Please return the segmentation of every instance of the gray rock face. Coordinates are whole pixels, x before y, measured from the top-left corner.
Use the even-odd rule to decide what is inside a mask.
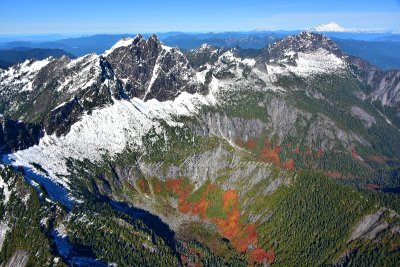
[[[337,144],[336,141],[343,145],[348,147],[355,143],[358,143],[365,146],[370,146],[370,144],[361,136],[353,132],[344,130],[337,126],[334,121],[325,115],[319,114],[315,120],[313,120],[305,137],[305,140],[307,140],[307,145],[310,147],[314,147],[319,144],[323,150],[330,150],[334,149]]]
[[[348,242],[350,242],[363,236],[372,239],[376,236],[376,234],[385,229],[388,227],[387,223],[380,224],[379,221],[384,212],[382,209],[373,214],[367,215],[361,219],[361,220],[358,224],[354,229],[350,236]]]
[[[3,154],[14,152],[18,150],[24,149],[39,143],[39,139],[42,134],[42,130],[40,126],[28,123],[6,119],[4,121],[0,121],[0,155]]]
[[[3,247],[3,243],[4,243],[7,232],[11,229],[10,228],[7,224],[6,222],[0,222],[0,249],[4,248]]]
[[[273,181],[264,189],[262,193],[265,195],[272,195],[280,186],[284,184],[286,185],[290,184],[287,182],[289,181],[282,178],[279,178]]]
[[[29,253],[28,251],[18,250],[17,251],[16,250],[10,259],[9,259],[5,265],[5,267],[25,267],[27,264],[29,257]]]
[[[365,127],[369,128],[373,125],[376,124],[376,121],[374,117],[366,112],[365,110],[361,108],[356,106],[352,106],[351,109],[351,114],[355,117],[361,120]]]
[[[225,114],[217,113],[209,113],[202,114],[201,122],[191,126],[196,134],[204,136],[218,136],[226,139],[230,141],[236,141],[238,138],[242,140],[246,141],[250,138],[254,138],[258,137],[267,129],[267,125],[260,120],[256,119],[247,119],[236,117],[230,117]]]
[[[214,183],[218,183],[223,190],[234,189],[239,190],[239,197],[243,197],[246,193],[259,183],[262,182],[270,183],[269,190],[270,195],[280,186],[289,184],[289,179],[281,176],[276,183],[272,177],[271,165],[259,162],[250,162],[244,161],[242,157],[234,152],[229,152],[222,144],[216,148],[192,155],[185,159],[181,164],[165,167],[162,162],[156,163],[150,163],[139,160],[134,165],[124,166],[112,166],[111,169],[114,174],[110,183],[113,183],[115,188],[126,181],[134,187],[139,192],[143,191],[137,185],[137,180],[141,178],[156,178],[160,180],[181,177],[188,177],[195,190],[201,186],[207,181]],[[175,230],[179,229],[180,225],[188,221],[197,220],[196,216],[186,215],[175,216],[161,213],[157,209],[157,201],[154,197],[154,189],[150,186],[150,194],[138,198],[133,201],[136,206],[157,214]],[[253,216],[252,219],[259,222],[268,220],[271,215],[267,210],[265,215],[259,216]],[[100,194],[113,196],[113,191],[107,192],[101,189]],[[168,199],[171,206],[176,207],[177,205],[176,200]]]
[[[348,61],[357,67],[361,72],[359,75],[361,80],[365,82],[368,87],[368,92],[366,92],[366,97],[379,101],[384,105],[393,107],[400,108],[400,70],[391,70],[385,71],[381,70],[365,61],[359,58],[353,57],[349,57]]]
[[[227,150],[222,144],[216,148],[192,155],[187,158],[179,165],[171,165],[167,167],[163,167],[163,162],[155,163],[149,163],[139,160],[134,165],[128,166],[116,166],[114,169],[118,182],[123,181],[127,181],[136,186],[136,180],[143,177],[153,177],[162,180],[179,177],[189,177],[191,182],[198,188],[207,181],[215,182],[222,177],[222,181],[218,181],[224,190],[241,188],[240,195],[244,194],[260,182],[265,180],[272,183],[267,191],[271,194],[281,185],[286,185],[290,182],[285,178],[281,177],[277,183],[270,179],[272,173],[270,164],[260,162],[246,161],[240,156]]]
[[[275,97],[270,97],[266,99],[265,104],[267,111],[267,115],[269,120],[268,127],[275,134],[280,137],[281,141],[285,136],[293,136],[297,135],[297,131],[299,127],[306,127],[307,121],[311,119],[312,115],[297,108],[292,105],[287,101],[283,99]]]
[[[369,74],[372,75],[368,78],[369,84],[375,90],[371,94],[372,99],[379,100],[385,105],[396,107],[400,107],[400,71],[394,70],[389,71],[375,71]]]
[[[267,117],[268,119],[267,128],[270,132],[270,136],[275,135],[278,137],[278,144],[280,144],[284,139],[289,137],[296,138],[303,137],[304,145],[308,147],[318,147],[324,150],[331,150],[337,145],[337,141],[347,146],[355,142],[365,145],[369,145],[367,141],[362,137],[354,133],[346,131],[337,126],[333,120],[324,114],[312,114],[295,107],[288,101],[284,99],[270,96],[266,99],[265,104],[267,111]]]
[[[177,166],[173,165],[169,166],[167,170],[163,170],[161,163],[155,164],[148,164],[144,162],[138,162],[138,166],[140,170],[145,176],[152,177],[156,177],[159,179],[163,180],[176,177],[189,177],[194,184],[201,185],[207,180],[215,181],[215,179],[219,176],[219,172],[231,164],[230,157],[231,159],[231,154],[220,145],[218,148],[188,157],[181,165]]]
[[[338,142],[349,148],[351,144],[358,143],[369,147],[368,141],[361,136],[353,132],[342,129],[328,116],[321,114],[312,114],[295,107],[288,101],[282,98],[272,96],[268,96],[263,103],[266,108],[265,116],[268,122],[264,122],[258,119],[246,119],[238,117],[232,117],[222,113],[208,112],[203,114],[199,122],[190,126],[195,134],[203,136],[217,136],[225,139],[232,144],[239,140],[246,141],[252,138],[257,139],[267,132],[269,137],[273,136],[277,137],[276,144],[280,145],[285,140],[289,138],[302,140],[304,146],[308,147],[319,148],[326,150],[331,150],[337,147]],[[374,118],[367,117],[373,123]]]

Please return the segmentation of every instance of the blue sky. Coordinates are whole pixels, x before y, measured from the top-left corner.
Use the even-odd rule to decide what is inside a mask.
[[[138,1],[130,0],[0,0],[0,34],[39,34],[58,33],[62,34],[159,32],[174,31],[196,32],[221,31],[272,30],[287,30],[304,29],[317,25],[334,21],[344,27],[353,29],[394,30],[400,30],[400,0],[340,0],[330,1],[312,0],[308,1],[266,0],[226,0],[202,1],[192,0],[180,1],[142,0]]]

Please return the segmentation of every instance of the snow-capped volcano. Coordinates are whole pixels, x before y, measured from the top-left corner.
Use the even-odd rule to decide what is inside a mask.
[[[331,22],[327,24],[322,24],[317,26],[313,28],[311,28],[312,31],[323,32],[348,32],[352,31],[341,26],[335,22]]]

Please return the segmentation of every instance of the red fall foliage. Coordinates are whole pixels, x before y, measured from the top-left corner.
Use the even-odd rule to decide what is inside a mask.
[[[226,214],[226,218],[209,218],[206,213],[208,206],[216,203],[208,203],[207,199],[207,195],[216,190],[216,185],[212,184],[207,185],[207,187],[202,193],[198,201],[194,203],[189,203],[188,200],[192,187],[183,183],[181,179],[167,179],[166,184],[167,188],[178,195],[178,210],[183,213],[197,215],[204,220],[208,220],[216,224],[220,232],[223,236],[231,241],[235,249],[240,253],[244,253],[248,252],[249,258],[249,265],[255,262],[262,263],[266,260],[271,264],[274,260],[275,256],[273,252],[266,252],[258,243],[257,234],[254,224],[248,224],[248,225],[240,223],[241,214],[238,205],[238,195],[236,191],[232,189],[223,191],[222,196],[222,206]]]

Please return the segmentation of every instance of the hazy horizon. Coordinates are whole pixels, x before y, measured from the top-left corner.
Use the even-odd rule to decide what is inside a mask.
[[[23,0],[19,1],[0,0],[0,6],[2,13],[0,20],[0,35],[33,35],[54,34],[69,35],[110,34],[166,32],[193,32],[204,33],[208,32],[247,31],[261,30],[272,31],[303,30],[317,25],[335,22],[347,29],[367,31],[392,31],[400,29],[400,0],[385,0],[377,2],[365,1],[347,1],[321,2],[316,0],[304,1],[290,1],[286,0],[281,2],[253,0],[245,2],[224,0],[216,2],[208,1],[197,2],[173,1],[157,1],[138,2],[119,0],[111,3],[104,0],[72,1],[52,1],[48,0],[38,1]]]

